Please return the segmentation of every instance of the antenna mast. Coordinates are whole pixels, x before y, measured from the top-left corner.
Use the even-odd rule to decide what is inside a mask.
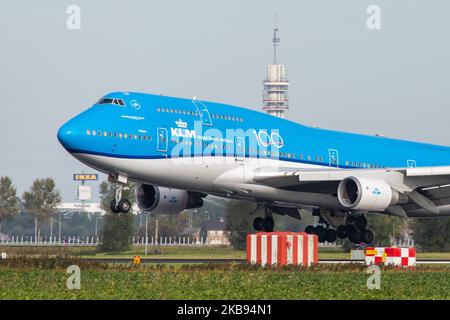
[[[272,42],[273,42],[274,56],[274,60],[273,64],[277,64],[277,58],[276,51],[278,45],[279,47],[280,39],[278,35],[279,29],[278,30],[277,19],[277,13],[275,16],[275,24],[273,37]]]

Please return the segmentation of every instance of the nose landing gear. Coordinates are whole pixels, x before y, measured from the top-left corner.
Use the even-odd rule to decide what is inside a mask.
[[[267,206],[265,209],[265,216],[264,218],[260,217],[255,218],[253,222],[253,226],[256,231],[273,232],[275,223],[273,218],[271,209]]]
[[[122,199],[122,195],[123,191],[125,188],[124,184],[120,182],[116,182],[115,189],[115,196],[113,200],[111,201],[110,206],[111,211],[116,214],[122,213],[126,213],[130,212],[131,208],[131,204],[129,200],[124,198],[125,199]]]

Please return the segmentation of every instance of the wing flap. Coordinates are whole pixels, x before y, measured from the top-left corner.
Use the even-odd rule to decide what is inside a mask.
[[[450,175],[450,166],[438,166],[436,167],[421,167],[407,168],[406,171],[406,176],[410,177],[419,176],[427,176],[446,175]]]

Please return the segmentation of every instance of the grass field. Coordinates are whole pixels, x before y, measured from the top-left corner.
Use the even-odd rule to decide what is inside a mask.
[[[366,285],[368,275],[363,265],[321,265],[307,269],[298,267],[291,267],[263,269],[242,264],[220,264],[186,265],[177,267],[141,265],[137,267],[88,263],[81,260],[60,258],[45,258],[37,259],[24,258],[0,262],[0,299],[334,299],[450,299],[450,267],[418,267],[414,270],[400,270],[386,269],[381,272],[381,290],[369,290]],[[81,290],[70,290],[66,288],[67,277],[65,266],[77,263],[81,269]]]
[[[89,258],[121,258],[132,259],[134,255],[139,255],[143,258],[175,259],[196,259],[200,258],[209,259],[219,258],[226,259],[245,259],[246,255],[245,250],[236,250],[227,246],[207,246],[163,247],[157,248],[149,245],[147,257],[144,254],[144,246],[133,247],[130,251],[106,253],[97,251],[96,247],[11,247],[1,246],[0,252],[6,252],[10,255],[25,255],[29,256],[52,255],[71,255]],[[350,253],[346,252],[342,252],[342,248],[319,248],[319,259],[350,259]],[[429,259],[436,260],[450,260],[450,252],[418,252],[416,258],[425,260]]]

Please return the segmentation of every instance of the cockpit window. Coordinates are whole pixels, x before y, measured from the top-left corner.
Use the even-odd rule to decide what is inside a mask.
[[[103,98],[97,103],[100,104],[112,104],[120,106],[125,106],[124,100],[120,99]]]

